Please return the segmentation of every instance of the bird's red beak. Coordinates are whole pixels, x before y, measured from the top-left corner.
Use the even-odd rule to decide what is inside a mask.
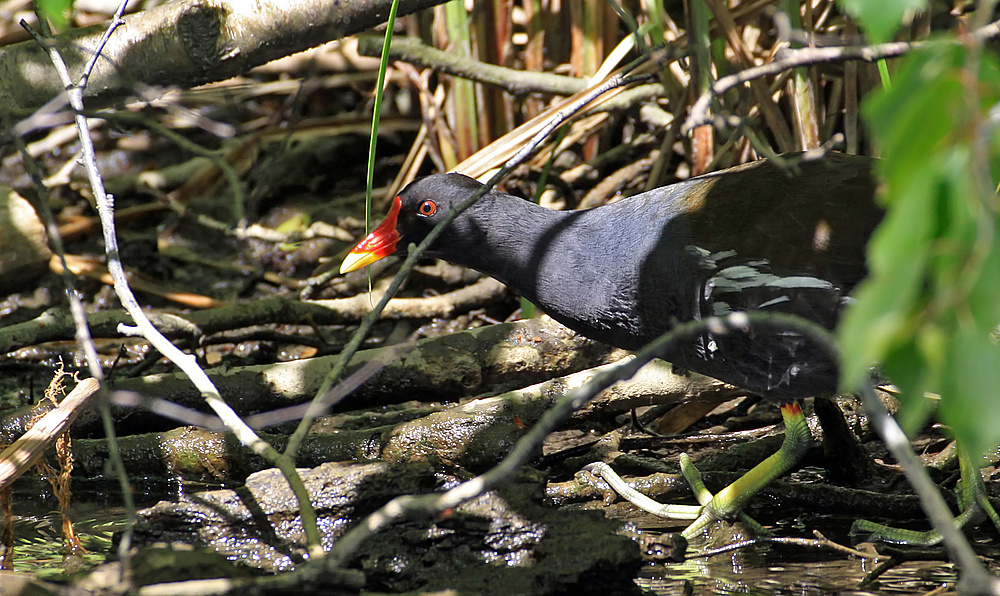
[[[399,235],[396,229],[398,215],[401,208],[401,201],[398,196],[394,199],[391,209],[382,223],[365,238],[347,255],[340,269],[340,274],[345,274],[376,262],[394,253],[399,239]]]

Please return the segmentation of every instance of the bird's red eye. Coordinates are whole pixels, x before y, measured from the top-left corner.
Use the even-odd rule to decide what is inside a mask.
[[[437,211],[437,206],[435,202],[430,200],[426,200],[419,204],[418,213],[423,216],[428,217],[433,215]]]

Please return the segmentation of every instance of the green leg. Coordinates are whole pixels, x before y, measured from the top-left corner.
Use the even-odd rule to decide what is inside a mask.
[[[661,504],[631,488],[604,463],[590,464],[586,469],[603,478],[624,498],[642,509],[655,515],[676,519],[694,519],[693,523],[682,532],[682,536],[689,539],[698,534],[714,521],[736,517],[747,501],[776,478],[782,475],[798,463],[810,445],[811,436],[799,403],[793,402],[784,405],[781,410],[786,430],[784,442],[779,450],[739,479],[714,496],[705,487],[701,475],[685,455],[681,460],[682,471],[697,496],[700,506],[670,505]],[[740,519],[753,530],[762,534],[767,534],[765,529],[747,516],[739,515]]]
[[[699,506],[662,504],[632,488],[616,473],[606,464],[602,462],[596,462],[586,466],[584,469],[603,479],[623,498],[643,510],[657,516],[671,519],[694,520],[701,514],[703,507]]]
[[[956,496],[961,512],[954,520],[955,528],[962,528],[969,524],[979,524],[988,516],[1000,533],[1000,517],[989,502],[979,468],[959,445],[958,454],[961,477]],[[921,532],[882,525],[866,520],[858,520],[851,526],[850,535],[870,534],[868,540],[915,546],[932,546],[942,542],[942,536],[935,530]]]
[[[800,461],[811,442],[811,435],[800,405],[796,402],[791,402],[782,406],[781,410],[785,426],[785,439],[779,450],[711,498],[700,515],[682,534],[686,538],[691,539],[716,520],[733,518],[754,495],[775,479],[786,473]]]
[[[686,454],[682,453],[680,457],[681,472],[691,487],[699,503],[703,506],[699,512],[704,515],[707,507],[715,496],[705,486],[701,472],[697,469]],[[750,530],[751,534],[758,536],[771,536],[770,532],[744,512],[740,511],[735,514],[740,522]],[[692,524],[685,532],[689,531],[696,524]],[[685,534],[685,538],[692,537]]]

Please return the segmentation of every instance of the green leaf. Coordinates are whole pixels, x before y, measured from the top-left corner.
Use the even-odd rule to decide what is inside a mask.
[[[884,363],[884,370],[899,390],[898,399],[903,407],[899,408],[896,417],[903,430],[910,436],[914,436],[924,425],[933,412],[937,402],[924,398],[926,387],[933,381],[928,379],[929,368],[924,364],[925,349],[917,346],[914,342],[908,342],[887,353]]]
[[[892,89],[871,94],[864,104],[862,112],[886,159],[881,164],[880,170],[892,189],[893,182],[904,182],[915,173],[920,173],[924,165],[931,165],[930,152],[941,149],[943,141],[955,132],[955,114],[944,111],[951,105],[960,105],[966,90],[964,83],[959,77],[964,55],[962,49],[954,44],[942,42],[928,42],[923,48],[902,60]],[[897,196],[907,196],[900,193],[893,193]]]
[[[855,292],[856,303],[847,310],[838,329],[842,355],[841,372],[843,389],[853,392],[868,375],[870,366],[878,362],[882,362],[896,343],[901,330],[907,326],[909,305],[912,301],[912,293],[898,292],[888,284],[866,281]],[[904,284],[912,289],[914,284]]]
[[[970,313],[981,328],[993,329],[994,339],[1000,339],[996,337],[998,331],[995,327],[1000,319],[1000,246],[994,241],[985,259],[978,278],[969,293],[968,302],[970,309]],[[994,229],[1000,229],[1000,222],[994,221]]]
[[[880,43],[889,40],[907,15],[927,8],[927,0],[838,0],[838,5],[859,23],[872,43]]]
[[[35,0],[35,4],[38,12],[50,21],[56,29],[62,29],[66,27],[72,14],[73,0]]]
[[[892,89],[873,94],[863,107],[863,114],[884,157],[879,166],[887,214],[869,245],[869,276],[855,293],[857,304],[847,311],[841,329],[844,386],[852,388],[872,363],[881,362],[888,375],[902,389],[899,419],[911,431],[925,422],[934,403],[923,396],[925,389],[940,394],[939,417],[951,426],[962,447],[980,454],[1000,441],[1000,344],[995,336],[1000,317],[1000,229],[995,169],[1000,167],[998,136],[990,112],[1000,100],[1000,70],[993,55],[949,41],[929,42],[900,61]]]
[[[915,327],[914,314],[919,308],[918,299],[925,280],[926,263],[929,258],[931,223],[928,216],[931,195],[924,191],[929,178],[916,175],[909,179],[905,190],[908,200],[895,202],[869,243],[869,277],[853,292],[856,302],[847,310],[839,328],[842,353],[842,383],[845,389],[853,391],[868,374],[869,367],[878,362],[884,362],[891,351],[899,346],[907,330]]]
[[[943,421],[951,427],[965,449],[970,453],[980,456],[1000,443],[1000,354],[1000,346],[977,325],[965,324],[959,326],[950,343],[949,363],[945,370],[947,375],[945,385],[949,389],[941,394],[940,415]]]

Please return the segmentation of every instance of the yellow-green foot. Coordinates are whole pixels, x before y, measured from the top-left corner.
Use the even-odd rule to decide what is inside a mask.
[[[959,447],[958,454],[961,478],[955,493],[961,513],[953,519],[955,527],[961,529],[970,524],[976,527],[988,517],[1000,533],[1000,518],[987,497],[984,483],[978,466]],[[914,546],[935,546],[943,540],[941,534],[935,530],[917,531],[888,526],[865,520],[856,520],[852,526],[850,532],[852,536],[868,535],[868,541],[877,541]]]
[[[694,491],[700,506],[662,504],[631,488],[605,463],[590,464],[586,469],[603,478],[618,494],[638,507],[652,514],[673,519],[695,520],[680,534],[689,539],[701,533],[712,523],[719,520],[739,519],[754,531],[766,535],[766,530],[759,524],[740,512],[747,501],[776,478],[784,474],[801,460],[811,441],[811,436],[801,408],[796,401],[783,405],[781,410],[786,429],[784,442],[777,452],[759,464],[742,477],[715,495],[711,494],[704,485],[699,472],[684,454],[681,458],[681,470]]]

